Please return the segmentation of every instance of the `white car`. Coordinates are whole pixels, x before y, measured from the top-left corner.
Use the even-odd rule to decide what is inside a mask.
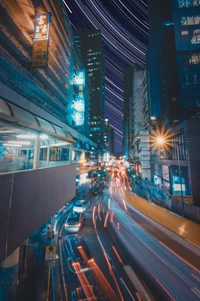
[[[80,200],[76,202],[73,208],[73,211],[76,212],[82,213],[86,211],[90,206],[90,202],[86,200]]]
[[[64,225],[67,232],[74,233],[78,232],[81,228],[83,224],[84,218],[84,214],[81,213],[71,212],[68,216]]]

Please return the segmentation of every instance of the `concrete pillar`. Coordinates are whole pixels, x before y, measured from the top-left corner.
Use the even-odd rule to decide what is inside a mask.
[[[40,138],[38,134],[35,140],[34,151],[33,165],[33,169],[35,169],[39,168],[39,164],[40,148]]]
[[[50,147],[47,147],[47,158],[46,163],[47,161],[47,166],[49,166],[49,159],[50,151]]]
[[[0,266],[0,300],[3,301],[15,301],[16,299],[16,292],[17,286],[18,272],[19,252],[19,246],[15,251],[2,262]]]
[[[72,163],[72,143],[69,147],[69,163]]]

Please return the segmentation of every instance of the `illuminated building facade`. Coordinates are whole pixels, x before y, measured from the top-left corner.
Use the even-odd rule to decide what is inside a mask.
[[[150,38],[147,55],[147,70],[148,88],[151,120],[156,124],[160,121],[164,121],[166,128],[172,126],[175,135],[172,140],[172,145],[170,150],[170,154],[158,154],[151,158],[152,169],[152,173],[155,183],[162,185],[162,187],[180,198],[181,194],[192,196],[195,204],[199,206],[199,190],[198,186],[199,176],[199,157],[197,153],[197,149],[199,144],[199,136],[197,128],[199,127],[200,95],[200,2],[195,0],[152,0],[148,2]],[[181,170],[181,179],[179,173],[179,166]],[[182,181],[183,187],[181,192],[181,183]]]
[[[147,57],[147,74],[149,85],[150,115],[160,119],[165,122],[166,128],[171,125],[175,125],[197,113],[200,109],[200,73],[199,69],[200,59],[199,53],[200,37],[200,8],[199,1],[165,0],[161,1],[153,0],[148,2],[148,11],[150,35]]]
[[[182,114],[185,119],[188,117],[188,109],[190,115],[194,115],[196,112],[200,111],[200,2],[196,0],[189,0],[185,1],[181,0],[174,0],[172,9],[173,13],[173,17],[175,37],[176,47],[177,61],[178,75],[180,94],[180,103],[182,110]]]
[[[130,102],[129,103],[129,133],[130,137],[129,156],[130,159],[135,161],[139,161],[140,138],[140,131],[143,130],[144,126],[143,124],[144,120],[143,105],[143,83],[144,71],[139,68],[133,68],[132,92],[132,97]]]
[[[102,41],[101,32],[98,30],[81,30],[77,31],[74,31],[74,34],[77,46],[79,49],[85,65],[87,74],[91,82],[92,92],[90,102],[90,138],[97,143],[100,152],[105,149],[104,144],[104,134],[105,130],[104,119],[104,108],[105,100],[104,96],[105,82],[105,78],[104,71],[105,73],[104,60],[104,56],[102,50]]]

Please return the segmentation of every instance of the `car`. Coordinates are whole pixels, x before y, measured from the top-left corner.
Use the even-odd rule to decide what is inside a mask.
[[[79,231],[83,225],[84,218],[84,214],[83,213],[71,212],[68,216],[64,225],[66,231],[71,233],[75,233]]]
[[[81,200],[77,201],[73,207],[73,211],[76,212],[82,213],[86,211],[90,206],[90,202],[87,200]]]

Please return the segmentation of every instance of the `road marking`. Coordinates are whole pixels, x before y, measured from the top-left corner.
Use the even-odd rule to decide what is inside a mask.
[[[191,274],[194,278],[200,282],[200,278],[199,278],[195,275],[192,273]]]
[[[132,294],[131,293],[127,286],[122,278],[120,278],[120,279],[122,283],[126,289],[130,296],[133,301],[136,301]]]
[[[167,290],[164,286],[165,285],[161,285],[163,284],[157,279],[156,280],[158,283],[169,296],[173,301],[176,301],[172,296]]]
[[[126,265],[123,266],[125,271],[135,288],[139,291],[141,296],[142,296],[142,300],[147,301],[145,300],[151,301],[151,298],[146,290],[146,289],[140,280],[135,273],[131,267],[132,266]]]
[[[190,290],[200,298],[200,292],[197,288],[193,288]]]
[[[50,267],[48,267],[48,277],[47,288],[46,301],[50,300],[49,299],[49,295],[50,285]]]
[[[191,264],[186,260],[182,257],[172,250],[170,248],[160,241],[158,242],[166,248],[172,253],[188,265],[193,269],[199,273],[200,273],[200,270],[196,268],[196,267]]]

